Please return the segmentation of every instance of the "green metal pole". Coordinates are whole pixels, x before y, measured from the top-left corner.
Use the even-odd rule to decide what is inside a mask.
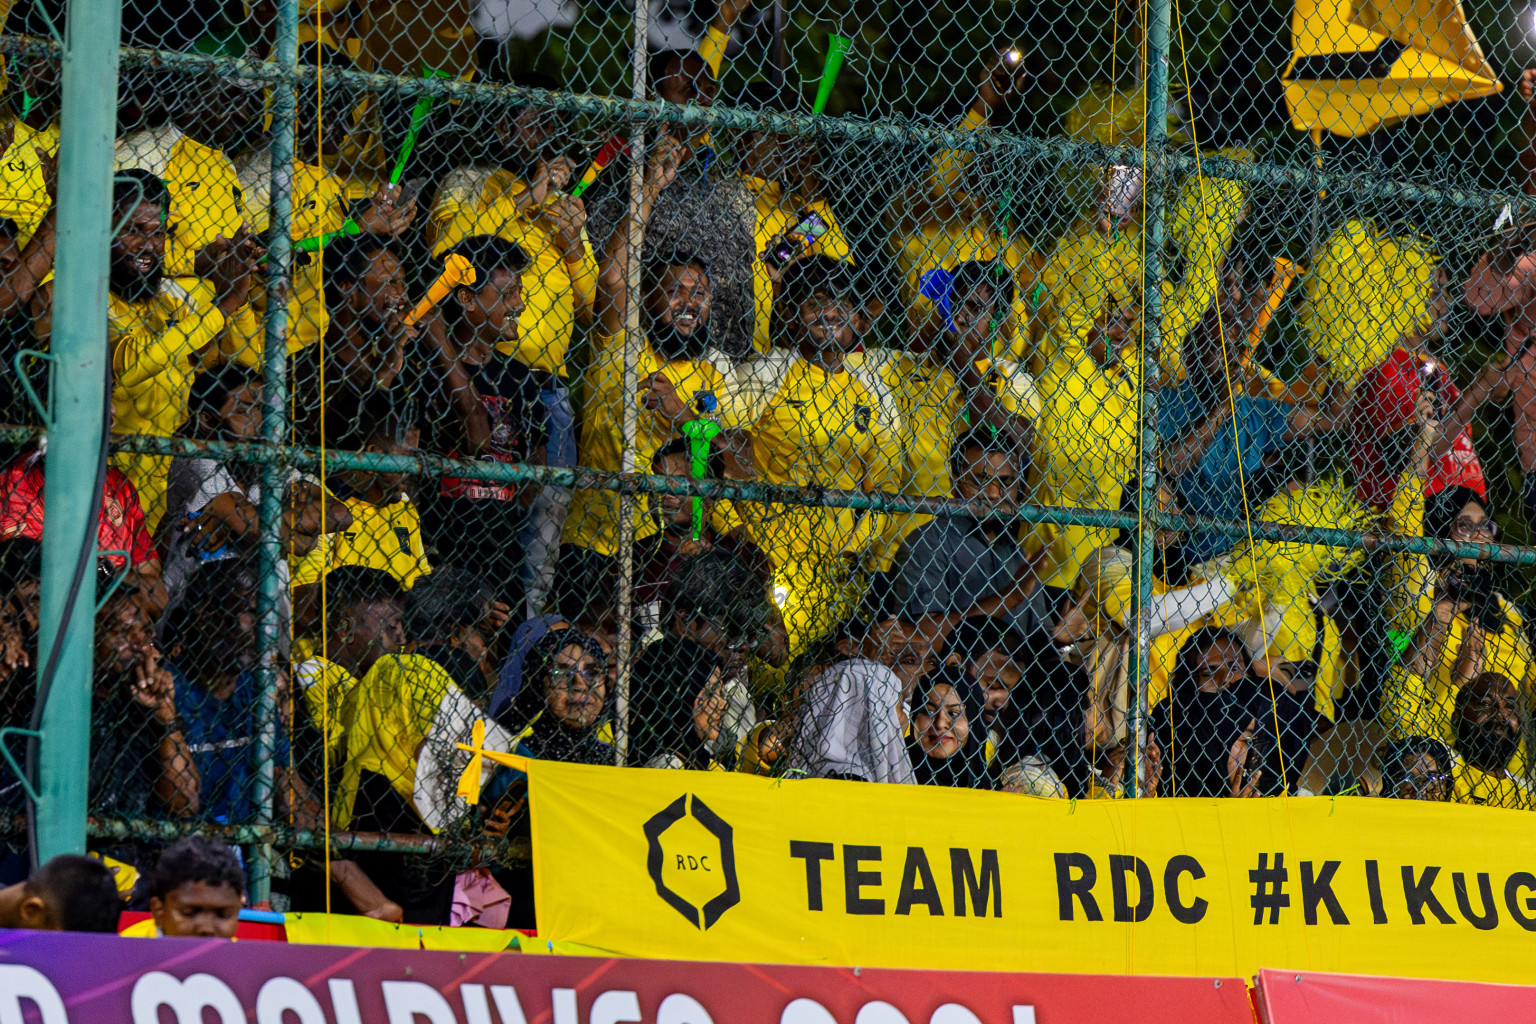
[[[1130,770],[1125,773],[1133,796],[1139,795],[1143,774],[1141,757],[1147,710],[1147,687],[1151,638],[1147,613],[1153,593],[1156,548],[1155,537],[1158,515],[1158,491],[1156,416],[1160,367],[1164,226],[1164,198],[1168,183],[1166,120],[1168,89],[1167,59],[1171,0],[1154,0],[1147,9],[1146,42],[1146,111],[1145,142],[1143,308],[1142,417],[1141,514],[1138,532],[1138,582],[1133,691],[1127,733],[1131,746]]]
[[[62,103],[52,341],[51,400],[47,436],[39,652],[48,659],[62,633],[56,664],[43,666],[38,678],[52,677],[43,712],[37,763],[36,849],[39,860],[85,850],[95,588],[94,555],[97,528],[92,516],[105,424],[107,285],[120,14],[119,0],[68,0],[62,70]],[[92,550],[79,589],[72,588],[81,561],[83,544]]]
[[[286,343],[292,248],[290,237],[295,139],[295,79],[286,76],[272,88],[270,227],[267,243],[268,259],[267,307],[264,334],[263,440],[279,446],[288,438],[288,389]],[[287,468],[280,460],[263,464],[259,513],[258,666],[258,733],[254,744],[256,824],[264,827],[273,824],[276,766],[274,762],[278,687],[285,668],[287,599],[283,583],[281,531]],[[284,73],[297,68],[297,0],[280,0],[273,60]],[[255,906],[270,901],[272,849],[270,840],[254,844],[249,855],[249,899]]]

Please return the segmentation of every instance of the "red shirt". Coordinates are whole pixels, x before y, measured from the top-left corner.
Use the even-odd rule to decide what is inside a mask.
[[[97,539],[98,551],[128,551],[135,567],[158,556],[146,528],[140,500],[132,483],[116,467],[108,467]],[[0,539],[24,537],[40,541],[42,535],[44,512],[44,475],[41,453],[35,451],[15,459],[0,475]],[[103,556],[109,558],[114,566],[121,566],[121,556]]]

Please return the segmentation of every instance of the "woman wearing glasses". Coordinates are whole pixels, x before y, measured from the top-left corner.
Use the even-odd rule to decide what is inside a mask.
[[[1454,711],[1457,694],[1465,684],[1489,671],[1510,678],[1528,703],[1533,692],[1532,661],[1521,609],[1495,588],[1492,562],[1486,557],[1404,554],[1398,556],[1388,621],[1394,648],[1400,653],[1388,673],[1381,709],[1382,723],[1391,738],[1432,737],[1447,743],[1454,742]],[[1397,534],[1437,538],[1464,544],[1494,544],[1499,536],[1488,501],[1465,487],[1452,487],[1426,498],[1420,486],[1399,487],[1392,508],[1392,524]],[[1434,416],[1421,410],[1422,438],[1414,456],[1422,467],[1440,431]],[[1509,771],[1518,778],[1528,773],[1530,761],[1523,744],[1510,762]]]

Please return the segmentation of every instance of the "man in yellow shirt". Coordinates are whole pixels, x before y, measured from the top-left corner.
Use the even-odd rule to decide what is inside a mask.
[[[208,276],[218,251],[209,245],[218,239],[235,239],[246,225],[243,190],[227,153],[238,150],[258,126],[262,107],[260,83],[211,75],[181,78],[171,121],[161,128],[137,130],[117,140],[113,170],[142,169],[165,182],[170,202],[165,268],[171,276]]]
[[[317,106],[315,89],[300,90],[295,133],[298,153],[293,166],[291,237],[295,242],[341,231],[350,217],[362,234],[388,239],[397,238],[411,226],[417,213],[415,197],[405,194],[402,186],[382,185],[366,201],[352,202],[355,185],[332,171],[347,141],[351,121],[347,113],[355,93],[348,89],[325,89]],[[295,252],[287,322],[287,347],[290,355],[315,343],[325,335],[329,320],[324,297],[324,279],[319,252]],[[270,221],[271,168],[270,147],[263,146],[252,150],[235,164],[250,229],[265,237]],[[260,365],[264,336],[265,290],[253,297],[253,316],[236,321],[222,347],[226,355],[252,367]]]
[[[246,305],[257,248],[245,241],[222,242],[212,247],[208,280],[166,277],[162,263],[167,244],[166,212],[167,192],[160,180],[141,170],[122,171],[114,187],[114,215],[123,225],[112,243],[109,267],[109,341],[112,353],[114,430],[120,433],[171,436],[186,423],[192,380],[229,320]],[[153,531],[164,514],[168,457],[122,453],[114,457],[115,464],[133,481],[143,503],[147,528]]]
[[[1530,717],[1514,685],[1507,677],[1495,672],[1485,672],[1465,684],[1457,695],[1454,714],[1455,746],[1459,759],[1452,767],[1452,798],[1454,802],[1526,810],[1536,809],[1536,800],[1528,779],[1514,775],[1509,769],[1523,741],[1530,737]]]
[[[364,470],[353,470],[328,474],[324,483],[333,498],[346,506],[352,522],[338,531],[322,535],[316,546],[292,568],[291,586],[304,592],[295,594],[296,615],[303,622],[317,597],[315,583],[328,571],[339,566],[360,565],[389,572],[408,591],[418,578],[432,572],[423,539],[420,514],[412,498],[417,482],[410,474]],[[374,395],[360,407],[358,427],[335,438],[337,449],[396,455],[414,455],[419,451],[420,429],[412,418],[392,408],[385,396]]]
[[[821,255],[796,261],[786,273],[779,308],[797,348],[757,358],[739,367],[735,417],[750,431],[752,460],[758,479],[766,483],[850,490],[895,492],[899,484],[902,461],[897,446],[902,430],[890,403],[883,403],[851,374],[844,361],[869,325],[863,304],[855,292],[855,275],[846,265]],[[852,579],[848,562],[856,562],[885,529],[884,515],[844,508],[804,506],[777,502],[753,502],[738,506],[752,538],[774,564],[793,656],[849,612]]]
[[[1005,195],[988,195],[996,189],[982,177],[992,161],[965,151],[946,149],[937,154],[926,186],[890,210],[892,232],[888,243],[902,278],[909,334],[931,344],[950,326],[938,297],[945,274],[966,261],[1001,262],[1015,277],[1009,316],[999,327],[1004,343],[998,354],[1022,363],[1027,351],[1028,297],[1032,294],[1039,258],[1029,243],[1015,228]],[[957,131],[982,131],[1024,80],[1022,53],[1013,49],[993,56]],[[1027,205],[1019,194],[1019,209]]]
[[[625,443],[623,424],[626,403],[637,403],[634,466],[649,468],[657,451],[678,435],[682,423],[704,416],[716,416],[727,430],[741,425],[727,391],[728,379],[708,350],[713,319],[713,281],[706,263],[691,254],[672,251],[648,261],[642,270],[643,337],[637,340],[639,395],[628,395],[624,389],[624,361],[629,344],[623,329],[627,309],[628,217],[620,221],[602,256],[598,298],[599,334],[597,358],[588,372],[586,414],[581,437],[579,465],[602,470],[620,471]],[[619,549],[620,495],[613,490],[578,490],[564,529],[561,559],[570,563],[560,573],[599,577]],[[642,222],[649,219],[658,195],[674,178],[687,150],[664,135],[650,159],[639,211]],[[637,535],[646,521],[647,501],[639,496],[633,502]]]
[[[566,157],[549,157],[547,113],[527,106],[502,118],[495,126],[495,141],[487,145],[489,161],[459,167],[447,175],[438,189],[426,231],[436,258],[473,236],[494,235],[518,246],[531,261],[523,276],[523,301],[515,335],[496,345],[496,355],[522,364],[538,388],[545,450],[541,462],[553,466],[574,466],[577,459],[575,415],[567,386],[567,362],[576,323],[591,323],[598,264],[585,230],[586,212],[582,199],[566,195],[576,168]],[[524,556],[518,568],[530,612],[540,611],[553,579],[559,542],[573,495],[568,488],[545,486],[537,494],[519,536]],[[524,87],[556,90],[559,83],[543,75],[522,75],[514,83]]]
[[[325,573],[326,622],[320,623],[329,641],[322,648],[318,643],[311,654],[295,663],[292,676],[308,721],[307,730],[301,717],[294,727],[296,753],[302,769],[310,778],[322,778],[327,759],[330,768],[338,767],[345,752],[340,712],[345,698],[382,655],[400,652],[406,640],[402,606],[403,596],[396,578],[383,570],[361,566],[342,566]]]

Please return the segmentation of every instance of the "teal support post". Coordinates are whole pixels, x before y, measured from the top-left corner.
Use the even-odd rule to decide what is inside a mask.
[[[267,239],[268,267],[267,303],[263,349],[263,439],[270,444],[283,444],[288,432],[287,320],[292,258],[291,230],[293,174],[295,150],[295,80],[291,74],[297,66],[298,0],[280,0],[273,60],[284,75],[273,84],[271,106],[273,117],[271,150],[270,231]],[[262,465],[259,515],[258,668],[258,731],[253,750],[257,826],[273,825],[276,800],[276,765],[274,761],[279,683],[286,666],[288,598],[283,585],[281,531],[288,467],[278,460]],[[249,854],[249,899],[254,906],[270,900],[272,847],[268,839],[254,844]]]
[[[46,440],[39,659],[39,697],[43,708],[35,768],[39,793],[34,832],[37,859],[85,851],[95,585],[95,549],[100,496],[96,486],[104,453],[104,414],[107,373],[107,280],[110,239],[113,144],[115,139],[120,0],[68,0],[62,65],[62,101],[49,412]]]
[[[1157,404],[1160,364],[1165,199],[1170,177],[1166,130],[1169,33],[1171,0],[1153,0],[1147,8],[1146,43],[1146,104],[1145,149],[1143,301],[1144,337],[1142,375],[1140,502],[1134,658],[1134,680],[1127,732],[1131,758],[1125,778],[1133,796],[1139,795],[1143,776],[1142,751],[1145,740],[1149,659],[1151,638],[1146,610],[1151,602],[1156,566],[1155,534],[1158,523]]]

